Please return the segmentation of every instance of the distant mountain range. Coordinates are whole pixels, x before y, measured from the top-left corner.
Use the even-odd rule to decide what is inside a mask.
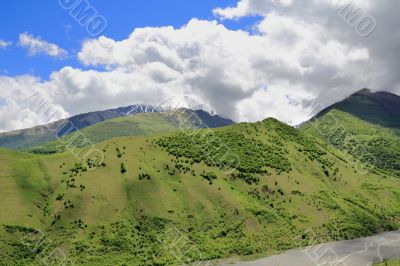
[[[214,128],[226,126],[233,124],[233,121],[222,118],[216,115],[211,115],[207,112],[200,110],[195,111],[190,109],[180,108],[179,109],[160,112],[147,112],[132,114],[122,117],[106,120],[87,127],[81,128],[76,136],[72,133],[64,136],[59,139],[44,143],[44,144],[28,148],[26,151],[41,154],[50,154],[64,151],[69,146],[82,147],[94,144],[117,137],[132,136],[146,136],[162,132],[178,131],[185,130],[193,130],[203,128]]]
[[[92,112],[78,115],[62,120],[57,121],[46,125],[37,126],[32,128],[12,131],[4,133],[0,133],[0,147],[4,147],[18,150],[22,150],[37,146],[56,139],[57,137],[61,137],[79,130],[96,124],[108,120],[123,117],[127,117],[145,113],[157,113],[176,110],[170,107],[153,105],[147,105],[138,104],[125,107],[123,107],[101,111]],[[203,120],[203,126],[212,127],[210,128],[225,126],[235,123],[229,119],[225,119],[217,115],[213,115],[201,110],[195,110],[196,114]]]

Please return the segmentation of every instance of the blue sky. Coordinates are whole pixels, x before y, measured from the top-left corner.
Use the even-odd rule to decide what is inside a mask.
[[[0,11],[0,35],[0,39],[14,42],[6,49],[0,49],[0,73],[12,76],[30,74],[46,79],[51,72],[60,69],[66,65],[83,68],[76,59],[76,54],[81,48],[82,42],[91,37],[84,28],[79,25],[69,13],[60,6],[58,1],[53,0],[35,1],[13,0],[2,4]],[[97,9],[98,13],[106,18],[108,25],[104,32],[105,36],[117,40],[126,39],[135,28],[148,27],[169,26],[180,27],[193,18],[209,20],[216,19],[211,10],[217,7],[226,6],[233,6],[238,2],[234,0],[224,0],[220,1],[206,0],[197,1],[177,0],[162,1],[158,0],[129,0],[109,1],[89,0],[90,4]],[[53,43],[68,51],[70,55],[62,60],[43,55],[28,56],[25,49],[17,45],[19,34],[27,32],[36,37],[40,37],[48,42]],[[227,20],[223,22],[229,29],[249,29],[256,18],[249,17],[236,21]]]
[[[0,132],[32,126],[49,122],[43,115],[26,108],[21,103],[25,97],[38,93],[60,114],[53,120],[88,112],[137,104],[157,104],[173,97],[180,106],[185,107],[196,101],[207,110],[237,121],[258,121],[270,116],[294,125],[309,119],[316,111],[342,99],[363,88],[400,93],[400,54],[397,47],[400,41],[399,1],[353,0],[351,8],[364,11],[364,17],[374,20],[370,34],[362,35],[354,21],[348,21],[330,1],[301,0],[121,0],[117,1],[83,0],[12,0],[0,4]],[[89,2],[108,23],[103,36],[94,39],[59,3]]]

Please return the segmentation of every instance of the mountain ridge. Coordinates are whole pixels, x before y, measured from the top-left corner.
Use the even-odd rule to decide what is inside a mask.
[[[366,164],[373,166],[375,171],[379,171],[400,177],[400,135],[400,96],[387,92],[371,92],[370,90],[364,89],[329,107],[324,110],[300,127],[302,131],[320,138],[333,146]]]
[[[369,89],[365,88],[360,90],[341,101],[335,103],[321,111],[309,120],[312,120],[321,116],[333,109],[335,109],[346,112],[358,117],[362,120],[387,127],[400,128],[400,96],[396,94],[385,91],[380,91],[374,92]]]
[[[120,107],[113,109],[109,109],[102,111],[89,112],[53,122],[49,124],[36,126],[31,128],[16,130],[0,133],[0,147],[10,148],[20,150],[26,149],[35,146],[40,145],[76,131],[104,121],[121,117],[131,116],[143,113],[157,113],[166,111],[175,110],[171,107],[167,107],[156,105],[150,105],[137,104],[124,107]],[[235,123],[231,120],[222,118],[217,115],[210,115],[211,116],[215,116],[216,120],[220,121],[225,120],[222,124],[228,124]],[[204,118],[206,111],[197,110]],[[213,127],[217,126],[219,123],[215,123]]]
[[[127,116],[106,120],[90,126],[80,129],[76,134],[72,133],[64,136],[56,140],[32,147],[25,151],[40,154],[46,154],[62,152],[68,148],[77,147],[82,147],[95,144],[107,140],[118,137],[131,136],[142,136],[155,134],[163,132],[189,130],[193,130],[205,128],[214,128],[226,126],[233,124],[233,121],[220,117],[216,115],[212,115],[207,112],[200,110],[195,111],[190,109],[180,108],[175,110],[160,112],[142,113],[131,116]]]

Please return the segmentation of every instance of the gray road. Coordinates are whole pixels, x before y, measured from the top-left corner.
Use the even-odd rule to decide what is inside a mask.
[[[218,265],[233,266],[231,265],[240,266],[366,266],[371,265],[375,261],[381,261],[384,259],[389,259],[400,258],[400,231],[389,232],[374,236],[355,240],[337,242],[313,246],[300,250],[294,250],[278,255],[250,262],[231,262],[219,263]]]

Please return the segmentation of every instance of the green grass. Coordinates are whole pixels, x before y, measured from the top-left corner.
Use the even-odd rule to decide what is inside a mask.
[[[321,115],[332,110],[338,110],[352,115],[370,124],[378,125],[382,127],[394,129],[400,129],[400,96],[386,92],[379,92],[373,93],[367,89],[363,89],[340,102],[336,103],[325,110]]]
[[[396,260],[390,261],[391,260],[387,260],[381,263],[374,264],[374,265],[379,266],[400,266],[400,260]]]
[[[302,126],[301,130],[312,135],[322,138],[328,143],[341,150],[350,156],[347,158],[351,161],[352,157],[374,167],[376,171],[400,177],[400,138],[398,129],[388,128],[362,120],[354,115],[341,111],[333,109],[326,113],[307,123]]]
[[[177,131],[181,129],[195,129],[199,127],[206,127],[208,121],[203,121],[194,111],[186,109],[179,109],[171,112],[157,113],[150,113],[138,114],[133,116],[118,118],[107,120],[85,128],[63,137],[59,140],[55,140],[42,145],[27,149],[27,152],[39,154],[50,154],[62,152],[71,147],[83,147],[98,143],[112,138],[126,136],[144,136],[164,132]],[[206,115],[203,119],[210,119]]]
[[[36,146],[42,143],[45,143],[54,139],[54,134],[48,128],[41,126],[37,126],[39,127],[35,127],[25,130],[18,130],[4,133],[0,133],[0,143],[1,147],[20,150],[30,147]],[[58,126],[60,125],[54,122],[54,126]]]
[[[310,121],[301,126],[301,130],[320,138],[337,148],[347,155],[347,160],[357,160],[373,168],[376,172],[393,175],[400,177],[400,99],[397,95],[385,92],[381,92],[373,93],[365,89],[354,94],[342,101],[331,106],[323,111]]]
[[[25,243],[35,242],[35,230],[43,231],[51,248],[60,247],[76,265],[178,265],[188,261],[270,254],[309,244],[315,232],[319,242],[348,239],[374,234],[383,230],[397,229],[400,225],[400,180],[389,175],[385,177],[372,173],[362,174],[344,159],[340,151],[315,138],[272,119],[253,124],[243,123],[223,128],[180,132],[161,133],[151,136],[120,137],[98,143],[95,147],[105,153],[104,165],[94,159],[88,164],[67,153],[48,155],[36,155],[0,150],[0,198],[1,202],[0,225],[0,249],[5,254],[0,259],[0,264],[21,265],[37,264],[46,252],[42,250],[31,251]],[[178,247],[172,245],[177,238],[183,241]]]

